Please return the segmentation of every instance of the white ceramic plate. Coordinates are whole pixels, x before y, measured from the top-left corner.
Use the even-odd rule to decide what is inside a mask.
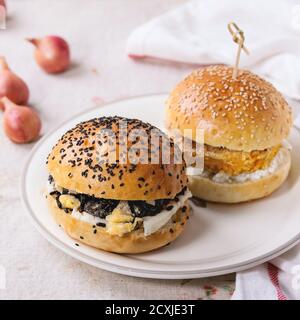
[[[43,138],[34,148],[28,160],[23,173],[21,191],[24,204],[32,221],[39,231],[51,242],[66,253],[84,262],[106,270],[123,274],[142,277],[170,279],[182,279],[203,277],[228,273],[248,268],[268,260],[284,252],[297,243],[300,238],[300,217],[299,210],[300,180],[300,133],[294,129],[289,140],[293,146],[293,166],[290,176],[282,188],[266,199],[240,205],[226,205],[208,204],[206,208],[195,208],[190,220],[181,236],[174,242],[168,246],[150,253],[135,255],[120,255],[97,250],[81,244],[78,248],[73,241],[54,222],[51,217],[43,193],[48,176],[45,165],[46,158],[52,147],[63,133],[81,121],[100,116],[117,115],[136,118],[149,122],[161,128],[163,127],[163,115],[165,95],[151,95],[114,102],[85,112],[64,123],[60,127]]]

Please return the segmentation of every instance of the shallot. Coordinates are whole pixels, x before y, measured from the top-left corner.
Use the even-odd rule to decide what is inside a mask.
[[[4,111],[3,122],[4,130],[6,134],[13,142],[21,144],[31,142],[37,139],[39,136],[41,128],[41,122],[39,117],[37,113],[29,107],[25,106],[19,106],[14,103],[10,100],[5,97],[0,100],[1,107]]]
[[[5,96],[12,101],[17,104],[27,104],[29,97],[29,91],[28,87],[24,81],[18,76],[10,70],[4,57],[0,57],[0,98],[5,97]]]
[[[7,10],[6,1],[4,0],[0,0],[0,6],[3,6],[5,10]]]
[[[69,68],[70,64],[70,51],[68,43],[65,40],[58,36],[47,36],[40,39],[26,39],[35,46],[35,60],[43,70],[50,74],[59,73],[63,72]]]

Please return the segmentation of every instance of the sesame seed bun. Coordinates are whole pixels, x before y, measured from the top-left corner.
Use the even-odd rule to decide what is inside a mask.
[[[291,165],[291,155],[289,149],[281,148],[282,156],[280,164],[274,172],[260,179],[238,183],[219,183],[209,178],[200,176],[189,176],[189,188],[194,196],[195,196],[208,201],[223,203],[239,203],[261,198],[268,196],[280,187],[286,179],[289,173]]]
[[[124,235],[122,237],[109,234],[105,228],[94,226],[86,222],[78,220],[57,207],[56,203],[53,197],[49,196],[47,197],[51,210],[51,212],[57,224],[61,226],[69,236],[77,241],[102,250],[118,253],[126,253],[130,254],[147,252],[161,247],[166,245],[173,241],[180,235],[189,216],[189,208],[186,202],[186,210],[184,213],[181,208],[173,217],[171,221],[163,227],[154,233],[148,236],[144,236],[143,229],[138,229]]]
[[[171,93],[166,103],[167,117],[167,129],[179,129],[184,135],[184,129],[193,129],[193,140],[196,140],[196,128],[204,130],[204,140],[206,144],[215,147],[223,147],[232,150],[249,152],[253,150],[264,150],[279,145],[288,136],[292,123],[292,117],[291,110],[284,98],[270,83],[249,71],[240,69],[236,80],[232,79],[233,67],[217,65],[195,71],[178,84]]]
[[[178,151],[177,147],[168,139],[166,135],[156,128],[139,120],[126,119],[119,117],[103,117],[84,122],[79,124],[74,128],[65,133],[52,150],[48,157],[47,163],[48,171],[58,186],[77,192],[100,198],[122,200],[145,200],[170,199],[174,198],[187,184],[187,177],[185,173],[185,163],[174,164],[175,155]],[[170,147],[170,164],[162,164],[162,157],[160,156],[156,164],[149,163],[145,164],[141,163],[131,164],[127,161],[120,162],[119,149],[123,145],[119,137],[119,125],[121,120],[127,122],[128,126],[128,134],[132,134],[134,129],[143,129],[150,144],[150,138],[152,130],[165,138],[154,153],[159,154],[167,147]],[[108,158],[109,142],[111,140],[98,133],[103,129],[109,129],[117,136],[117,146],[116,159],[111,163],[107,163]],[[130,150],[136,143],[129,141],[126,150]]]

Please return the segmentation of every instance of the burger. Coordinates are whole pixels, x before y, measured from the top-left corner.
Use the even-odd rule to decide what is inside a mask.
[[[291,166],[291,147],[285,139],[288,137],[292,124],[292,114],[289,106],[281,94],[268,82],[248,70],[240,70],[237,78],[233,80],[233,68],[221,65],[216,65],[195,71],[178,84],[168,98],[166,109],[166,121],[168,130],[177,129],[183,137],[190,138],[194,144],[201,143],[196,132],[203,132],[202,139],[202,149],[203,165],[201,169],[194,164],[188,165],[187,172],[189,179],[189,187],[193,195],[208,201],[226,203],[238,203],[260,198],[267,196],[280,187],[287,177]],[[193,133],[188,137],[186,133],[191,131]]]
[[[149,251],[167,245],[180,235],[189,216],[189,207],[187,201],[191,194],[187,187],[186,167],[184,161],[179,161],[180,153],[177,146],[160,130],[147,123],[134,119],[128,119],[120,117],[101,117],[80,123],[64,134],[53,148],[47,159],[47,166],[49,173],[47,192],[47,198],[53,215],[56,221],[65,231],[72,238],[87,245],[107,251],[119,253],[139,253]],[[164,161],[161,151],[169,149],[169,161]],[[127,126],[124,132],[124,122]],[[158,141],[156,146],[152,141]]]

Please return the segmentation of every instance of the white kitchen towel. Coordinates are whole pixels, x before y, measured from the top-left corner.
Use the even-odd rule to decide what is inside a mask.
[[[245,44],[251,53],[248,57],[242,52],[240,67],[249,69],[263,76],[273,83],[281,92],[293,99],[300,99],[300,0],[255,0],[251,1],[229,0],[194,0],[186,4],[150,21],[133,31],[127,42],[127,54],[133,58],[140,58],[149,57],[181,62],[197,64],[211,64],[222,63],[232,65],[235,60],[237,47],[227,29],[227,24],[231,21],[235,21],[245,34]]]
[[[240,272],[237,274],[236,281],[236,289],[232,297],[233,300],[300,300],[300,248],[298,244],[297,246],[287,252],[279,257],[272,260],[272,261],[246,271]]]

